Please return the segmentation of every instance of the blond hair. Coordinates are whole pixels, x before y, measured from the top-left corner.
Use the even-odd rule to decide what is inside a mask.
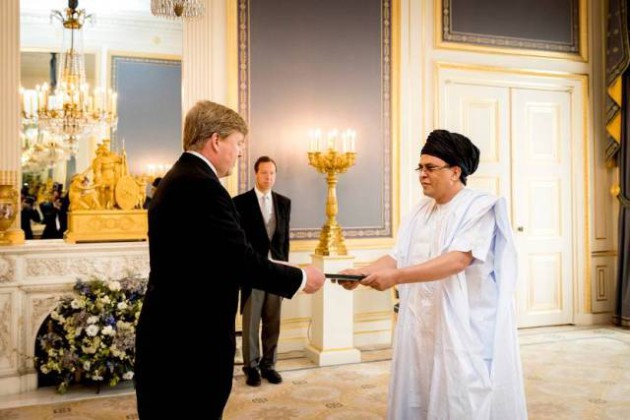
[[[183,147],[185,151],[193,150],[198,151],[202,149],[206,142],[214,133],[218,134],[220,138],[224,138],[235,132],[239,132],[246,136],[248,132],[248,128],[246,123],[242,117],[235,111],[222,105],[209,101],[198,101],[188,112],[185,119],[183,135]]]

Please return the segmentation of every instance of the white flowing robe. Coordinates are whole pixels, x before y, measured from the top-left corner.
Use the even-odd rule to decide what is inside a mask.
[[[441,280],[399,285],[400,307],[395,337],[388,405],[388,419],[526,419],[527,415],[516,327],[513,298],[516,284],[516,257],[504,199],[464,188],[448,203],[439,206],[433,199],[425,199],[402,221],[398,241],[393,253],[399,267],[413,266],[451,251],[471,252],[474,260],[464,271]]]

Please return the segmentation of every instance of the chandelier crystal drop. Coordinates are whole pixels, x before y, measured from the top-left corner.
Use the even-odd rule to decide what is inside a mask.
[[[203,16],[205,9],[204,5],[198,0],[151,0],[151,11],[153,15],[172,19],[185,18],[193,18]]]

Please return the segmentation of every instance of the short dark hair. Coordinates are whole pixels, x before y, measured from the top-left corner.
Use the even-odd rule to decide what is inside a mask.
[[[277,169],[277,165],[275,161],[271,158],[268,156],[262,156],[258,158],[255,163],[254,166],[255,173],[259,172],[258,171],[259,165],[262,163],[270,162],[273,163],[275,168]]]

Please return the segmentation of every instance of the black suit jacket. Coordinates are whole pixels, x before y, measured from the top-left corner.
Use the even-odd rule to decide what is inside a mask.
[[[149,234],[150,272],[148,287],[137,328],[135,373],[139,415],[141,419],[163,417],[184,418],[189,417],[220,418],[231,389],[235,346],[234,329],[240,283],[290,298],[300,287],[302,272],[296,268],[272,263],[258,253],[250,246],[240,225],[237,212],[229,195],[207,163],[195,155],[184,153],[163,179],[152,200],[149,210]],[[202,385],[191,386],[201,380]]]
[[[276,219],[276,229],[270,241],[267,233],[263,217],[255,190],[253,189],[244,193],[234,197],[234,203],[241,217],[241,224],[252,247],[263,257],[267,257],[270,251],[273,259],[284,261],[288,261],[289,253],[289,245],[291,202],[289,198],[271,191],[272,197],[274,214]],[[241,299],[241,313],[247,299],[251,293],[251,288],[246,284],[242,286]]]

